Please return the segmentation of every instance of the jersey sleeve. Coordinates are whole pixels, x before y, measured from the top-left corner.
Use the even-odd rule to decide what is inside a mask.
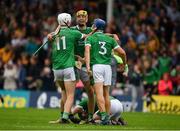
[[[82,107],[84,107],[86,104],[87,106],[88,100],[89,99],[85,98],[81,101],[80,102],[78,105]]]
[[[91,37],[90,36],[86,38],[85,41],[85,46],[88,46],[86,45],[91,46]]]
[[[113,54],[115,55],[113,55],[117,62],[117,64],[123,64],[123,62],[122,58],[117,55]]]
[[[78,40],[79,40],[83,38],[84,37],[84,33],[83,35],[80,31],[74,30],[74,35],[77,41]]]
[[[113,40],[112,38],[112,43],[113,49],[118,49],[116,48],[120,47],[114,38]]]
[[[79,106],[83,108],[83,109],[87,106],[88,100],[89,99],[85,98],[81,101],[80,102],[78,105]]]

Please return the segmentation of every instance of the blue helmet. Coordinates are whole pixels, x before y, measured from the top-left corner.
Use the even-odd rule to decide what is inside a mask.
[[[94,20],[94,26],[98,29],[103,30],[105,28],[106,24],[107,23],[103,20],[99,18],[98,18]]]

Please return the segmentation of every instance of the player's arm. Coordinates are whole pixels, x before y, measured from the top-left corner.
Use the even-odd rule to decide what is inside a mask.
[[[127,59],[125,51],[119,46],[117,42],[113,39],[113,42],[114,50],[117,54],[118,56],[122,58],[123,64],[123,69],[124,71],[127,65]]]
[[[89,72],[90,74],[90,51],[91,47],[90,40],[88,37],[85,42],[85,61],[88,74]]]
[[[75,55],[76,59],[77,60],[81,62],[83,65],[85,62],[85,58],[82,57],[78,55]]]
[[[47,37],[49,41],[52,40],[53,37],[57,35],[60,31],[61,27],[60,24],[59,24],[55,31],[48,34]]]
[[[89,37],[90,36],[95,33],[95,32],[99,29],[95,28],[88,34],[87,34],[85,38]]]
[[[119,66],[121,72],[123,72],[123,75],[127,77],[128,76],[129,68],[128,70],[128,65],[126,63],[125,68],[126,69],[121,69],[121,67],[124,66],[123,63],[122,58],[117,55],[114,54],[113,56],[116,60],[116,61]],[[121,65],[122,65],[123,66],[121,66]]]
[[[97,28],[93,29],[89,34],[81,34],[84,35],[80,38],[84,40],[85,40],[85,39],[93,34],[97,31]]]
[[[92,48],[88,45],[86,45],[85,48],[85,60],[87,71],[88,72],[90,72],[90,48]]]
[[[117,34],[104,33],[107,35],[115,39],[119,45],[121,44],[120,40]]]
[[[83,34],[79,32],[80,35],[77,35],[78,37],[77,36],[78,40],[81,39],[85,40],[87,37],[95,33],[97,29],[95,28],[96,29],[92,30],[93,31],[88,34]],[[76,59],[82,63],[82,64],[85,63],[85,56],[83,59],[81,56],[77,55],[75,55]],[[79,36],[80,36],[80,37],[79,38]]]
[[[114,49],[114,50],[118,55],[119,56],[121,57],[124,65],[128,64],[127,63],[127,59],[125,51],[119,46]]]

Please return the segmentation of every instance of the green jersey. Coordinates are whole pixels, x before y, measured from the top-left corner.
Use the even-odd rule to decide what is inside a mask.
[[[78,105],[83,108],[84,111],[87,112],[88,112],[88,98],[85,98],[81,101],[80,102]],[[98,109],[97,103],[95,103],[95,107],[94,111],[96,112]]]
[[[66,68],[75,66],[74,52],[74,48],[75,44],[84,36],[78,31],[77,31],[67,28],[62,28],[58,35],[57,36],[52,42],[52,61],[53,69],[57,70],[60,69],[64,69]]]
[[[101,64],[110,65],[111,63],[111,57],[112,49],[118,48],[119,46],[117,42],[112,38],[108,36],[101,32],[97,32],[87,38],[86,41],[85,45],[87,45],[91,46],[90,57],[90,64],[92,65],[97,64]]]
[[[147,73],[144,74],[143,78],[144,82],[145,80],[147,84],[153,84],[155,82],[159,81],[160,77],[159,76],[159,70],[158,72],[157,68],[153,68],[149,69]]]
[[[85,41],[81,39],[82,40],[79,40],[77,44],[75,46],[75,55],[78,55],[82,57],[83,58],[84,57],[85,45]],[[80,30],[78,26],[76,26],[72,27],[73,30],[77,30],[84,34],[88,34],[93,30],[89,27],[85,28],[87,29],[81,30]]]
[[[170,70],[171,65],[171,61],[172,61],[170,57],[166,56],[168,57],[162,57],[164,56],[158,58],[159,68],[161,75],[160,73],[161,77],[165,72],[169,72]]]

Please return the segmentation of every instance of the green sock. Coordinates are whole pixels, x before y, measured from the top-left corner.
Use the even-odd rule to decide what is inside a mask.
[[[91,121],[93,117],[93,114],[92,113],[88,113],[88,121]]]
[[[101,120],[105,120],[106,119],[108,114],[105,112],[100,112],[101,118]]]
[[[62,118],[64,119],[68,119],[69,117],[69,113],[65,112],[64,111]]]
[[[63,112],[61,112],[60,117],[61,119],[63,115]]]

